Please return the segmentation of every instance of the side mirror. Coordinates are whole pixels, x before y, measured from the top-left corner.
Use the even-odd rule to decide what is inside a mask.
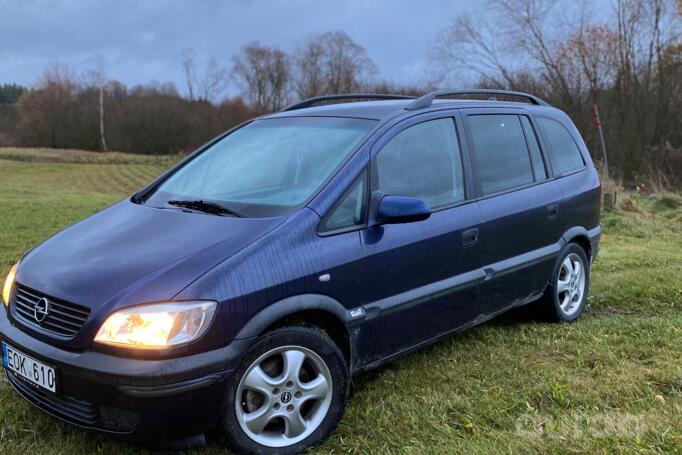
[[[379,203],[377,214],[377,221],[384,224],[390,224],[407,223],[425,220],[430,217],[431,213],[429,206],[423,201],[417,198],[396,196],[384,196]]]

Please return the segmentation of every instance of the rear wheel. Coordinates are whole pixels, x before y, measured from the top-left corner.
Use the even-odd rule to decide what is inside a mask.
[[[252,347],[229,384],[223,416],[223,426],[230,445],[239,453],[291,454],[298,453],[322,441],[334,430],[344,413],[348,384],[348,370],[342,353],[333,341],[321,331],[306,327],[285,327],[266,334]]]
[[[585,308],[589,288],[590,268],[589,261],[583,248],[574,243],[569,243],[562,250],[555,266],[550,285],[542,299],[537,303],[543,316],[552,321],[559,322],[569,322],[577,320]]]

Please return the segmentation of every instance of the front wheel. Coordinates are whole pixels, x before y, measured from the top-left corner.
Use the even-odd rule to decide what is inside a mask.
[[[236,373],[229,382],[223,416],[223,427],[230,445],[237,453],[292,454],[299,453],[327,438],[337,425],[344,413],[349,379],[348,369],[340,349],[325,333],[313,328],[295,326],[282,328],[266,334],[250,349]]]
[[[538,303],[542,314],[548,319],[555,322],[571,322],[577,320],[585,308],[589,288],[590,270],[590,264],[586,254],[582,247],[575,243],[569,243],[561,251],[553,272],[552,279],[543,297]]]

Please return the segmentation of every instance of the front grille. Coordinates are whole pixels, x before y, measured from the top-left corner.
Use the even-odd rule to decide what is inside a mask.
[[[70,397],[58,397],[28,385],[21,380],[15,377],[13,373],[8,372],[7,376],[11,385],[20,395],[32,404],[42,410],[54,416],[78,425],[89,428],[94,428],[98,427],[99,421],[99,416],[98,407],[91,403]]]
[[[30,326],[38,327],[51,333],[65,337],[74,337],[86,322],[91,310],[85,307],[47,296],[37,291],[18,285],[16,291],[14,299],[16,314],[20,320]],[[43,321],[38,322],[35,317],[35,308],[37,303],[45,297],[49,302],[49,310],[47,315]]]

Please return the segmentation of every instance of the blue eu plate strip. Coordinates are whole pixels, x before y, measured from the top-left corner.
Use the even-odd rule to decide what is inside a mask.
[[[5,343],[2,343],[3,362],[4,367],[8,367],[8,361],[7,348]]]

